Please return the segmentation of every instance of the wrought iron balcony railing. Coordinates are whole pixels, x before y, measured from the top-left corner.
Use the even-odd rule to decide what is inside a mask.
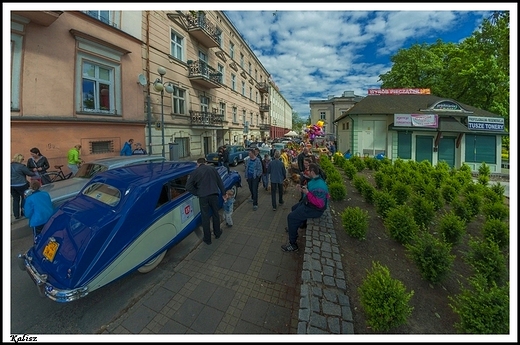
[[[222,127],[223,125],[224,115],[216,113],[190,110],[189,113],[190,113],[191,125],[197,126],[218,127]]]
[[[221,87],[222,81],[222,74],[214,69],[213,67],[209,66],[206,62],[202,60],[198,60],[194,61],[192,60],[188,60],[187,63],[189,67],[189,72],[188,77],[193,80],[202,84],[206,87],[211,88]]]
[[[268,112],[269,110],[269,104],[263,103],[262,102],[259,106],[260,113],[261,112]]]
[[[269,86],[267,82],[259,82],[261,83],[257,83],[256,88],[262,93],[268,93],[268,90]]]

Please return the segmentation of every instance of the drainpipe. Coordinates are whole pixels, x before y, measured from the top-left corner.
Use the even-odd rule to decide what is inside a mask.
[[[353,154],[354,150],[354,119],[350,116],[352,115],[348,115],[348,116],[352,121],[352,125],[351,142],[351,154]]]
[[[147,85],[147,97],[146,95],[147,103],[147,110],[148,132],[148,144],[149,148],[148,153],[150,156],[152,153],[152,134],[151,107],[151,103],[149,83]],[[147,51],[146,64],[146,72],[147,76],[146,76],[148,82],[150,81],[150,43],[149,39],[150,19],[150,11],[146,11],[146,47]]]

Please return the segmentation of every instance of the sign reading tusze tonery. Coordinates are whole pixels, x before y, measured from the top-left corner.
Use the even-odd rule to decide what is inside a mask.
[[[394,114],[394,126],[399,127],[419,127],[434,128],[438,128],[438,114]]]
[[[473,130],[478,130],[499,131],[504,131],[504,118],[498,117],[486,117],[468,116],[468,129]]]

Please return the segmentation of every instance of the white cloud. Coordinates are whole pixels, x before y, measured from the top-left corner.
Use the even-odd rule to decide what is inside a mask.
[[[390,70],[391,66],[390,58],[401,48],[406,48],[415,43],[434,43],[438,38],[446,42],[458,42],[471,34],[489,13],[473,6],[465,6],[477,9],[471,12],[434,11],[428,10],[428,6],[419,6],[421,10],[403,11],[367,11],[366,4],[364,10],[344,10],[345,4],[332,11],[329,3],[315,8],[316,4],[312,4],[313,10],[281,10],[277,9],[261,11],[226,11],[225,13],[250,47],[280,89],[281,93],[299,115],[306,118],[309,114],[309,100],[325,99],[330,95],[340,96],[344,91],[352,90],[358,95],[366,95],[367,89],[380,87],[379,76]]]

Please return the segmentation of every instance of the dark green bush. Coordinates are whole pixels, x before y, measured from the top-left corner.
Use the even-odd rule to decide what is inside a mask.
[[[465,221],[461,219],[451,211],[440,218],[438,230],[445,242],[449,243],[453,245],[460,243],[460,241],[466,229],[466,225]]]
[[[482,208],[482,210],[487,220],[488,219],[497,219],[503,221],[508,219],[509,217],[509,207],[506,206],[503,202],[499,201],[498,202],[490,203],[485,204]]]
[[[470,222],[472,217],[471,218],[470,212],[467,208],[467,204],[457,197],[451,203],[453,212],[461,219],[466,223],[466,224]]]
[[[509,244],[509,228],[508,224],[498,219],[490,218],[485,221],[482,228],[483,235],[486,240],[492,241],[496,243],[500,249],[506,248]]]
[[[326,181],[328,185],[335,183],[339,183],[344,184],[343,181],[342,175],[339,172],[333,168],[330,168],[326,170],[324,169],[327,179]]]
[[[353,163],[357,170],[359,172],[365,169],[366,165],[365,164],[364,159],[359,156],[352,156],[349,160]]]
[[[348,160],[347,159],[343,166],[343,169],[348,179],[352,180],[356,175],[358,171],[354,164]]]
[[[362,188],[364,185],[366,181],[365,177],[359,175],[355,175],[353,178],[353,182],[354,186],[358,192],[362,193]]]
[[[432,184],[426,185],[424,197],[428,200],[430,200],[433,204],[435,212],[436,211],[440,210],[444,205],[444,200],[441,193],[440,189],[436,186]]]
[[[488,188],[497,194],[500,198],[501,202],[503,199],[503,197],[505,193],[505,186],[503,185],[499,182],[495,183],[494,183]]]
[[[413,211],[410,206],[404,205],[399,205],[387,211],[387,215],[384,220],[384,224],[389,232],[390,236],[401,244],[405,244],[410,242],[419,230],[419,227],[415,221],[413,215]]]
[[[365,182],[362,186],[361,189],[361,193],[367,203],[373,204],[374,202],[374,198],[376,190],[374,186],[372,186],[369,182],[365,180]]]
[[[451,184],[450,183],[446,183],[441,186],[441,193],[444,199],[448,204],[452,202],[454,200],[458,193],[456,188]]]
[[[482,276],[476,276],[469,279],[472,289],[466,289],[462,287],[462,292],[454,297],[448,296],[452,303],[449,304],[453,311],[459,315],[460,321],[455,324],[457,331],[464,334],[510,334],[509,321],[510,317],[509,312],[510,305],[509,300],[509,283],[499,288],[495,283],[490,288]]]
[[[471,238],[468,243],[471,248],[464,258],[467,263],[475,270],[475,274],[479,274],[486,279],[489,287],[492,283],[496,283],[499,286],[503,285],[507,280],[507,271],[506,260],[499,248],[497,243],[484,239],[477,239]]]
[[[429,227],[435,216],[435,207],[432,201],[428,200],[426,197],[415,195],[410,199],[410,204],[413,211],[414,220],[420,227],[427,228]]]
[[[412,188],[409,184],[399,181],[398,181],[393,184],[391,192],[397,204],[401,205],[406,203],[412,193]]]
[[[406,287],[398,280],[392,278],[387,267],[383,266],[377,262],[372,262],[372,271],[369,271],[361,286],[358,289],[360,296],[360,301],[366,315],[367,324],[375,331],[387,331],[406,323],[414,308],[408,304],[415,291],[406,292]]]
[[[387,214],[390,209],[397,206],[397,203],[393,196],[389,193],[385,191],[378,191],[376,190],[374,198],[374,202],[378,213],[383,218],[385,218]]]
[[[329,192],[331,199],[335,201],[344,200],[347,194],[346,186],[341,182],[333,182],[329,184],[328,183]]]
[[[481,209],[482,202],[482,198],[480,194],[472,193],[467,195],[465,199],[466,207],[469,213],[469,216],[472,218],[479,214]]]
[[[407,251],[407,255],[415,262],[419,269],[423,278],[433,284],[439,283],[445,278],[450,271],[456,256],[450,254],[451,249],[451,245],[434,237],[433,235],[426,231],[420,231],[414,239],[413,243],[405,244]]]
[[[345,229],[346,233],[352,237],[359,239],[365,239],[368,228],[368,219],[369,221],[368,211],[362,209],[358,207],[348,207],[344,209],[341,215],[343,228]]]

